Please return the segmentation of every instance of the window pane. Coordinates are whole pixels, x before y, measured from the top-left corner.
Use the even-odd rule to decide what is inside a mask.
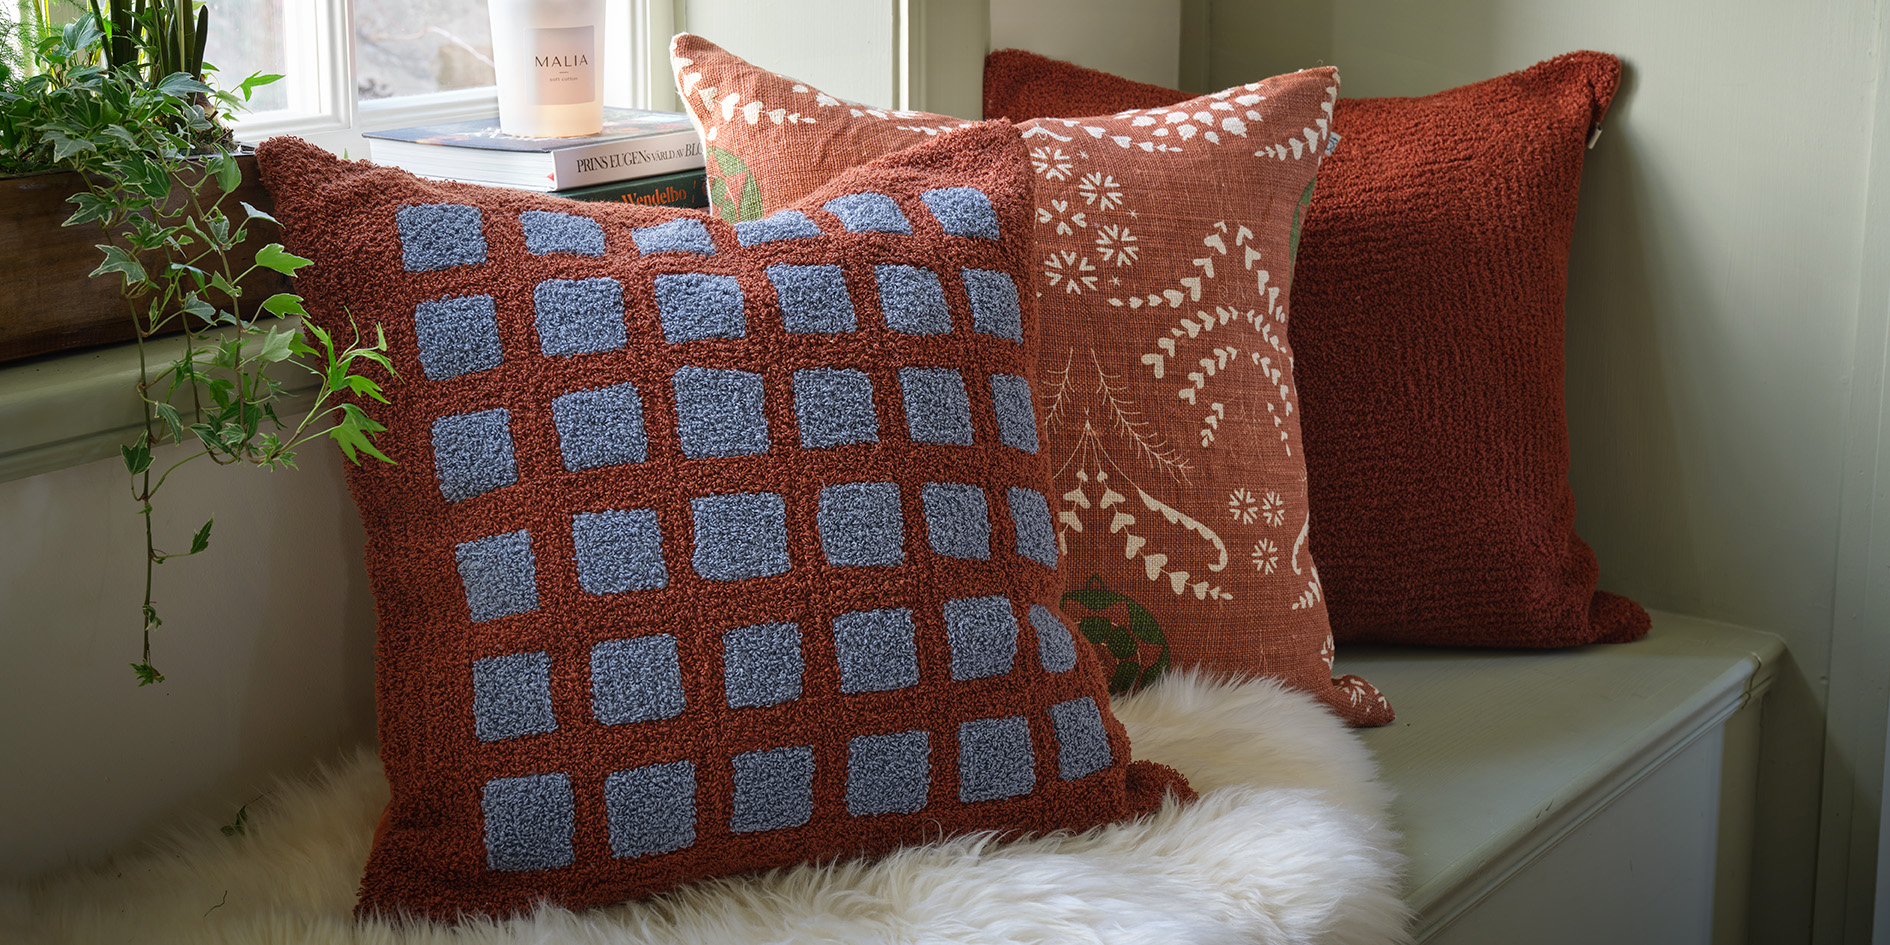
[[[363,100],[494,85],[489,21],[485,0],[379,0],[371,3],[357,3],[354,10],[356,83],[358,96]]]
[[[284,48],[283,0],[205,0],[209,10],[209,33],[205,46],[205,60],[219,68],[211,82],[219,88],[234,89],[247,77],[256,73],[283,74],[287,72]],[[249,111],[258,112],[287,108],[286,79],[256,89],[250,101]]]

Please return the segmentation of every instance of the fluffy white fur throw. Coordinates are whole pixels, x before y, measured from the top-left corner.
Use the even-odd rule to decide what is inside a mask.
[[[377,759],[368,750],[305,781],[281,785],[252,813],[246,833],[228,839],[209,820],[181,828],[156,850],[99,868],[0,891],[0,940],[31,943],[268,943],[272,945],[553,943],[731,945],[735,943],[1326,943],[1360,945],[1401,941],[1407,915],[1397,893],[1398,856],[1386,818],[1388,796],[1358,740],[1309,698],[1265,682],[1227,684],[1177,674],[1158,687],[1114,703],[1140,756],[1183,770],[1203,797],[1191,805],[1170,804],[1146,818],[1089,832],[1004,844],[974,835],[909,849],[872,863],[844,862],[713,881],[648,901],[576,913],[550,906],[509,922],[470,922],[459,927],[357,923],[350,917],[359,875],[387,790]]]

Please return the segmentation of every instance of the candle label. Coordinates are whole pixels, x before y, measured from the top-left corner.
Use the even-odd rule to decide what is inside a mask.
[[[596,59],[595,26],[533,29],[532,57],[538,105],[562,105],[587,103],[597,99],[594,63]]]

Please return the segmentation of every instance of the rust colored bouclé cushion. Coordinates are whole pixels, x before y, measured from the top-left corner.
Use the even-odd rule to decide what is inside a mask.
[[[1030,255],[1029,173],[1015,130],[992,122],[843,174],[804,201],[739,227],[698,212],[590,203],[420,180],[400,171],[341,161],[300,140],[270,140],[257,153],[292,250],[315,260],[298,279],[314,323],[340,335],[379,322],[397,372],[390,405],[365,405],[388,429],[381,442],[398,464],[350,468],[379,614],[377,665],[381,750],[392,791],[362,882],[361,914],[513,914],[542,898],[576,908],[645,895],[697,878],[884,851],[956,832],[1082,829],[1152,810],[1169,791],[1192,796],[1173,770],[1138,761],[1109,709],[1100,668],[1055,612],[1060,584],[1030,358],[1038,339],[1034,302],[1020,287]]]
[[[1635,639],[1647,633],[1650,618],[1634,601],[1596,589],[1598,569],[1592,550],[1575,534],[1563,385],[1563,298],[1585,143],[1618,89],[1619,61],[1605,53],[1575,52],[1499,78],[1420,98],[1340,100],[1333,125],[1344,142],[1325,162],[1300,240],[1290,337],[1298,358],[1312,515],[1311,546],[1323,570],[1334,632],[1339,641],[1545,648]],[[1160,106],[1187,96],[1015,49],[987,57],[985,115],[1012,119]]]
[[[1332,645],[1321,578],[1307,545],[1308,507],[1293,352],[1286,341],[1293,236],[1323,152],[1338,78],[1332,69],[1315,69],[1193,99],[1174,108],[1077,121],[1031,121],[1021,125],[1035,176],[1037,252],[1029,262],[1027,287],[1042,306],[1043,342],[1037,364],[1059,545],[1066,554],[1062,606],[1112,669],[1112,689],[1123,690],[1154,680],[1170,665],[1276,677],[1315,695],[1352,724],[1381,724],[1392,717],[1384,698],[1362,678],[1331,676]],[[728,218],[746,219],[790,204],[849,163],[903,147],[962,124],[946,116],[869,109],[756,67],[699,37],[683,34],[671,44],[679,89],[705,135],[714,206]]]

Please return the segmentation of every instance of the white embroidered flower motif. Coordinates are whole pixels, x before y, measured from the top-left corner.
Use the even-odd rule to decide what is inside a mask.
[[[1133,264],[1139,256],[1139,238],[1131,233],[1126,226],[1104,225],[1098,228],[1095,242],[1104,262],[1120,266]]]
[[[1072,235],[1075,228],[1087,228],[1087,214],[1081,211],[1071,212],[1071,202],[1067,200],[1051,199],[1046,206],[1038,206],[1036,219],[1040,225],[1056,221],[1055,234],[1064,236]]]
[[[1110,210],[1122,205],[1122,194],[1119,185],[1112,176],[1098,171],[1083,176],[1078,185],[1078,190],[1087,204],[1099,210]]]
[[[1268,492],[1260,504],[1260,513],[1268,525],[1278,527],[1284,524],[1286,511],[1283,500],[1277,492]]]
[[[1059,148],[1047,146],[1033,149],[1030,154],[1035,172],[1048,180],[1067,180],[1073,167],[1072,158]]]
[[[1253,494],[1245,489],[1237,489],[1230,495],[1229,507],[1234,519],[1241,524],[1251,524],[1260,512]]]
[[[1080,294],[1086,291],[1095,291],[1099,277],[1089,274],[1095,272],[1095,265],[1086,257],[1080,257],[1076,251],[1066,250],[1052,253],[1044,262],[1044,274],[1052,287],[1061,286],[1067,294]]]
[[[1257,571],[1266,574],[1272,574],[1277,569],[1280,558],[1279,547],[1272,541],[1268,539],[1262,539],[1255,544],[1251,555],[1251,559]]]

